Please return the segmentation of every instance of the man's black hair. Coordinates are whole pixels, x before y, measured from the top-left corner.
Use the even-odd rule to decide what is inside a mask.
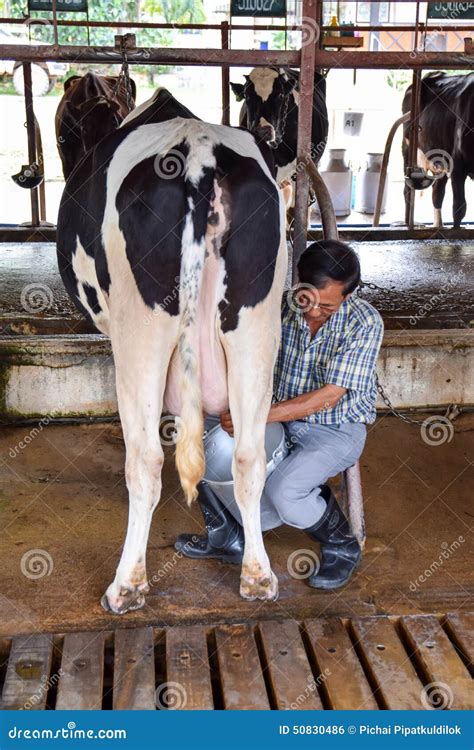
[[[361,274],[359,258],[354,250],[348,245],[342,242],[334,240],[321,240],[312,244],[303,252],[297,265],[299,281],[313,286],[318,289],[324,288],[330,280],[344,283],[343,296],[348,295],[356,289],[360,282]]]

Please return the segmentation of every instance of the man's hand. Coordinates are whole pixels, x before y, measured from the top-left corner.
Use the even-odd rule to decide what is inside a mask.
[[[220,419],[221,427],[232,437],[234,437],[234,429],[230,411],[226,411],[220,415]]]

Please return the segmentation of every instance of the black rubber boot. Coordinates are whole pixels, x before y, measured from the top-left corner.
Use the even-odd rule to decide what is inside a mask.
[[[244,544],[244,536],[243,529],[233,516],[224,506],[205,482],[199,482],[198,487],[198,502],[203,516],[207,531],[207,535],[201,535],[183,534],[178,537],[175,543],[175,549],[187,557],[196,559],[215,558],[227,563],[239,563],[243,560]]]
[[[321,485],[321,494],[327,503],[327,507],[321,519],[312,527],[305,530],[311,538],[320,543],[320,565],[319,570],[315,571],[308,580],[310,586],[321,589],[333,589],[341,587],[348,582],[361,559],[361,550],[358,542],[351,532],[348,521],[338,504],[335,497],[327,485]]]

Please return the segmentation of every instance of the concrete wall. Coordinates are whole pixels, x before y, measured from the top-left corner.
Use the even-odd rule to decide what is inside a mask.
[[[0,340],[0,417],[5,418],[65,417],[84,416],[112,416],[117,410],[114,381],[114,369],[109,339],[99,335],[75,335],[71,336],[18,336]],[[386,332],[378,366],[379,378],[394,406],[399,409],[418,408],[441,408],[453,403],[467,407],[474,407],[474,331],[467,330],[419,331]],[[378,406],[385,408],[382,401]]]

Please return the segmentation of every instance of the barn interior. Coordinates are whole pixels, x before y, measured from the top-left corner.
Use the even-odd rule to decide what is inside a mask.
[[[281,589],[277,602],[247,602],[238,597],[239,566],[188,560],[174,550],[175,536],[184,531],[202,533],[203,523],[197,506],[187,507],[174,464],[174,444],[164,439],[163,493],[151,527],[147,563],[151,588],[145,607],[118,618],[100,607],[100,597],[113,576],[124,538],[129,503],[124,478],[124,444],[117,409],[110,343],[76,310],[65,290],[57,269],[55,213],[63,182],[46,180],[49,153],[41,184],[26,190],[3,180],[4,210],[0,217],[0,528],[0,690],[4,708],[22,708],[46,681],[37,708],[171,708],[155,698],[162,685],[179,684],[186,698],[178,708],[402,708],[441,707],[424,687],[440,683],[449,687],[449,708],[472,708],[473,640],[472,508],[474,399],[473,385],[472,285],[474,258],[474,205],[470,180],[467,189],[467,214],[460,227],[452,227],[447,197],[442,228],[431,225],[430,191],[410,190],[406,216],[403,200],[403,175],[389,185],[389,213],[377,215],[376,204],[384,199],[379,172],[370,215],[356,211],[336,218],[340,237],[355,246],[361,260],[363,283],[359,293],[381,312],[386,328],[378,368],[383,390],[360,465],[366,534],[363,560],[350,585],[333,592],[315,591],[288,566],[293,551],[312,549],[302,532],[285,526],[266,533],[264,541]],[[218,24],[183,22],[188,32],[215,32],[220,39],[200,48],[143,44],[139,35],[181,25],[164,21],[125,19],[100,24],[117,37],[115,43],[68,45],[59,34],[68,24],[57,3],[40,14],[30,2],[28,29],[48,26],[45,45],[0,43],[0,58],[14,59],[21,66],[26,132],[21,134],[21,164],[42,163],[35,111],[44,106],[33,91],[32,65],[47,60],[76,65],[80,53],[80,74],[88,69],[126,71],[146,62],[148,68],[163,71],[168,87],[189,69],[201,70],[204,59],[222,81],[222,122],[237,125],[228,88],[235,69],[273,65],[298,67],[302,72],[298,134],[300,155],[308,151],[313,71],[341,70],[353,77],[368,70],[403,71],[416,92],[426,71],[471,71],[473,18],[461,14],[429,16],[428,3],[343,3],[295,0],[285,17],[220,20]],[[297,172],[295,218],[289,234],[289,284],[294,278],[294,260],[309,241],[328,234],[340,194],[332,191],[330,207],[308,216],[311,180],[302,169]],[[300,702],[308,672],[317,681],[328,664],[333,674]],[[411,113],[411,168],[416,166],[416,125],[420,107],[415,97]],[[254,48],[238,47],[238,27],[255,35]],[[390,6],[413,5],[410,20],[399,21]],[[285,39],[279,47],[260,41],[267,29]],[[340,147],[340,122],[330,133],[329,147]],[[95,22],[74,17],[75,26],[90,33]],[[0,29],[27,23],[10,17],[0,19]],[[303,44],[305,27],[321,31]],[[334,490],[341,496],[343,477],[333,478]],[[137,668],[124,667],[132,652]]]

